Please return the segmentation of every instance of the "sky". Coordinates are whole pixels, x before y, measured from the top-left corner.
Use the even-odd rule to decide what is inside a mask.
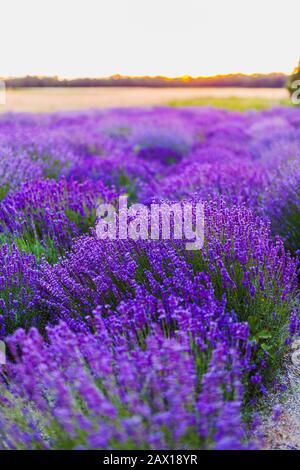
[[[0,0],[0,76],[49,75],[69,78],[76,77],[97,77],[118,74],[126,75],[203,76],[232,73],[246,73],[291,72],[300,57],[299,25],[300,11],[300,0],[290,0],[286,2],[272,0],[40,0]]]

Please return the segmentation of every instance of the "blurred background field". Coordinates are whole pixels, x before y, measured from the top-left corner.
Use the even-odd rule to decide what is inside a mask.
[[[6,105],[0,106],[0,112],[12,111],[17,112],[54,112],[59,111],[116,107],[169,105],[176,106],[212,106],[241,111],[248,109],[265,109],[273,106],[290,104],[289,95],[285,88],[249,88],[227,87],[175,88],[121,87],[99,87],[97,88],[30,88],[8,89],[6,93]]]

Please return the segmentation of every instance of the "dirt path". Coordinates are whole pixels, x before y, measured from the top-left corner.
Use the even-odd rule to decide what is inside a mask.
[[[287,391],[283,393],[271,394],[267,400],[267,405],[272,406],[279,405],[281,409],[279,419],[275,421],[270,417],[264,423],[262,427],[262,431],[265,436],[265,447],[268,449],[300,450],[300,339],[293,343],[293,347],[291,352],[286,359],[283,365],[283,377],[284,383],[287,387]]]

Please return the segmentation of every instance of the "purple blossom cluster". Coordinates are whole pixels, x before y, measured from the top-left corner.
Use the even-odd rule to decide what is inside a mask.
[[[251,424],[246,418],[261,394],[266,394],[276,366],[287,349],[292,337],[299,333],[298,280],[298,262],[294,257],[299,247],[300,211],[300,114],[298,109],[278,108],[261,112],[248,111],[243,114],[214,109],[133,108],[43,115],[1,115],[0,120],[0,336],[7,344],[7,364],[0,372],[0,449],[248,449],[259,445],[251,439]],[[201,250],[187,251],[182,240],[99,240],[95,230],[97,204],[104,202],[115,204],[117,196],[125,193],[131,202],[203,202],[205,223],[204,244]]]
[[[56,249],[60,252],[71,247],[73,238],[89,230],[95,224],[97,204],[101,202],[110,202],[114,197],[114,192],[105,187],[100,181],[97,185],[88,180],[81,182],[68,180],[63,177],[58,181],[50,179],[40,179],[22,184],[16,191],[9,193],[0,205],[0,228],[2,235],[11,238],[19,238],[29,243],[33,240],[47,247],[47,241],[51,241]]]
[[[203,449],[213,439],[218,447],[247,448],[240,443],[245,436],[241,420],[240,411],[242,395],[241,366],[237,352],[219,343],[212,353],[209,363],[209,372],[204,373],[201,390],[197,382],[199,360],[195,360],[189,335],[185,332],[171,338],[166,338],[162,331],[154,328],[144,340],[143,348],[136,342],[135,333],[128,331],[126,337],[120,332],[118,317],[110,317],[108,322],[96,312],[93,318],[94,333],[74,333],[62,322],[47,330],[48,344],[33,327],[27,334],[22,330],[18,330],[7,340],[14,360],[8,367],[1,396],[2,408],[0,413],[1,431],[1,447],[38,449],[59,448],[151,448],[158,449],[196,446]],[[7,418],[21,410],[21,419],[13,423]]]
[[[29,327],[36,323],[37,318],[35,309],[39,298],[39,294],[36,288],[39,273],[35,257],[31,254],[23,253],[14,245],[2,244],[0,248],[0,339],[4,339],[7,333],[12,333],[17,326]]]

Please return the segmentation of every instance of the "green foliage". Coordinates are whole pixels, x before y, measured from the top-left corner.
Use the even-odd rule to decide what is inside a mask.
[[[44,258],[51,264],[53,264],[57,262],[60,256],[64,254],[63,250],[58,249],[55,245],[54,241],[49,237],[43,240],[43,245],[36,237],[23,237],[13,237],[13,243],[16,244],[19,249],[24,252],[33,254],[36,258],[39,264],[42,258]]]
[[[95,226],[96,216],[96,209],[89,210],[87,207],[84,207],[84,211],[85,215],[83,216],[77,212],[72,210],[68,207],[65,208],[65,213],[71,223],[74,223],[78,229],[79,229],[81,234],[88,233],[91,227]]]
[[[4,184],[6,185],[0,186],[0,201],[4,199],[10,188],[10,187],[9,183]]]
[[[294,201],[289,200],[285,206],[282,211],[281,217],[277,219],[275,217],[272,219],[272,223],[273,231],[281,236],[284,241],[285,247],[289,251],[294,255],[296,255],[299,248],[300,242],[300,215],[298,206],[297,201],[293,202]]]
[[[174,107],[195,106],[210,106],[214,107],[221,108],[233,111],[246,111],[250,109],[259,110],[268,109],[275,105],[281,105],[286,106],[290,105],[290,101],[286,99],[287,100],[278,100],[266,98],[254,97],[244,98],[232,96],[233,97],[215,97],[203,96],[198,98],[183,100],[175,100],[170,102],[169,105]]]
[[[137,192],[136,183],[135,181],[130,179],[122,169],[119,176],[119,186],[122,188],[126,189],[127,197],[128,195],[128,200],[129,204],[131,204],[137,201]]]
[[[251,295],[249,287],[243,284],[243,270],[239,262],[236,260],[229,266],[224,256],[223,263],[230,274],[234,285],[225,287],[224,286],[220,269],[216,267],[214,272],[210,271],[211,278],[215,291],[216,297],[220,299],[225,293],[227,301],[227,309],[235,311],[239,321],[247,321],[250,329],[251,340],[255,340],[258,346],[256,356],[257,361],[262,360],[266,350],[269,356],[268,368],[263,371],[266,376],[270,375],[274,368],[279,362],[286,350],[286,340],[288,337],[288,326],[291,312],[295,306],[296,299],[289,297],[282,299],[282,293],[278,291],[277,274],[272,277],[268,274],[267,270],[262,267],[262,273],[264,280],[264,284],[263,289],[260,283],[259,274],[251,279],[254,294]],[[195,272],[209,271],[207,263],[199,251],[189,255]],[[250,259],[248,263],[248,270],[256,263]]]

